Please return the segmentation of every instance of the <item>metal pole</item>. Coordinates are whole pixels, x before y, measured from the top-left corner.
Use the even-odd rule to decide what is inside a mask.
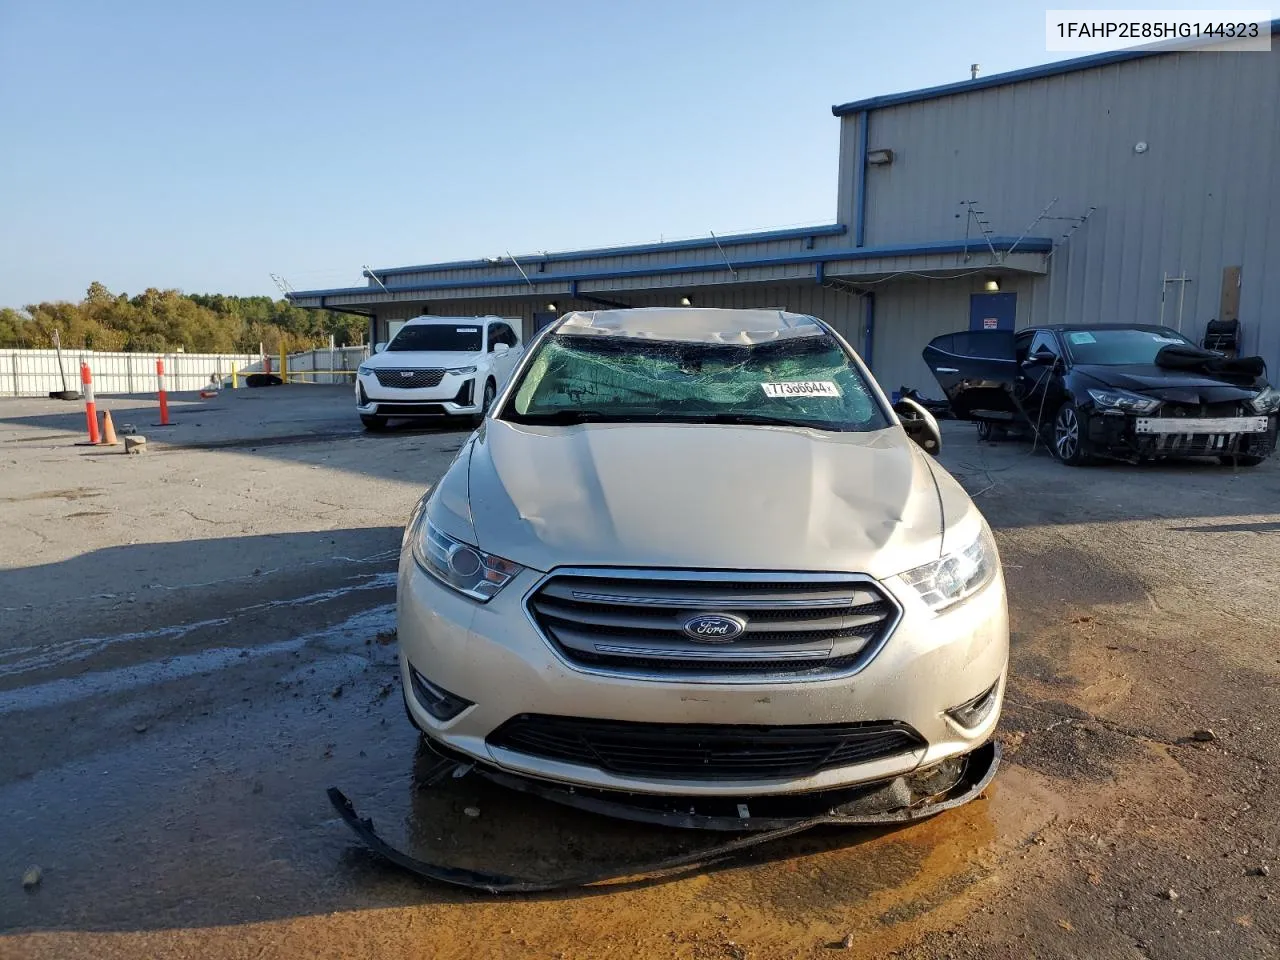
[[[61,383],[64,394],[68,391],[60,345],[60,332],[58,328],[55,328],[52,335],[52,339],[54,344],[57,355]]]
[[[1185,289],[1189,280],[1185,275],[1181,278],[1178,306],[1178,310],[1177,331],[1182,332],[1183,308],[1185,293]]]

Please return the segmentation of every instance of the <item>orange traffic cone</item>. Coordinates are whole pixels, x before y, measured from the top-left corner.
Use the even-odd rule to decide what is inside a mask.
[[[110,411],[108,410],[104,412],[103,445],[119,445]]]

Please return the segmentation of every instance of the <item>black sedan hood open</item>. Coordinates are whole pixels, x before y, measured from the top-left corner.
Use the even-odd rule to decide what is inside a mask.
[[[1215,377],[1195,372],[1170,370],[1153,365],[1091,365],[1077,364],[1072,372],[1085,376],[1101,385],[1122,389],[1164,400],[1192,403],[1217,403],[1249,399],[1256,395],[1263,385],[1260,381],[1256,386],[1244,386]]]

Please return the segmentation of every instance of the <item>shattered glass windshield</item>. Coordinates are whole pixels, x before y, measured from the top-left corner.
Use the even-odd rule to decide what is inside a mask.
[[[586,422],[697,422],[804,426],[828,431],[870,431],[890,425],[863,377],[834,339],[824,333],[751,345],[650,340],[627,337],[553,335],[544,341],[522,376],[505,407],[502,418],[526,424],[566,424]]]

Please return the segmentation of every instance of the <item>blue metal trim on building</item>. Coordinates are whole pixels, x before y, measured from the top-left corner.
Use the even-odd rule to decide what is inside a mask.
[[[516,257],[521,262],[571,261],[611,256],[633,255],[715,247],[716,240],[709,237],[660,243],[588,249],[558,253],[538,254]],[[818,226],[722,236],[717,238],[721,246],[727,246],[820,236],[837,236],[847,233],[847,226],[840,224]],[[512,258],[502,257],[493,262],[483,259],[387,268],[375,268],[371,271],[364,271],[364,275],[376,274],[380,278],[400,274],[451,269],[477,269],[512,263]]]
[[[1045,64],[976,79],[869,98],[832,106],[833,116],[841,117],[881,108],[923,101],[1060,75],[1148,57],[1197,49],[1184,43],[1174,44],[1162,44],[1102,53]],[[1280,34],[1280,19],[1270,21],[1272,35]]]
[[[859,118],[860,154],[856,174],[855,247],[864,247],[865,237],[868,141],[869,133],[869,111],[863,111]]]
[[[585,280],[602,280],[703,272],[736,270],[773,266],[948,253],[980,252],[972,240],[947,240],[896,246],[852,248],[798,253],[728,262],[724,260],[646,267],[605,269],[573,274],[543,274],[530,276],[535,291],[538,285],[574,283]],[[516,286],[530,286],[524,277],[482,278],[386,286],[387,293],[407,293],[457,289]],[[988,242],[995,251],[1006,251],[1016,246],[1019,252],[1046,253],[1052,249],[1052,239],[1031,237],[994,237]],[[289,295],[290,300],[337,296],[360,296],[379,295],[385,291],[378,287],[361,286],[296,292]]]

